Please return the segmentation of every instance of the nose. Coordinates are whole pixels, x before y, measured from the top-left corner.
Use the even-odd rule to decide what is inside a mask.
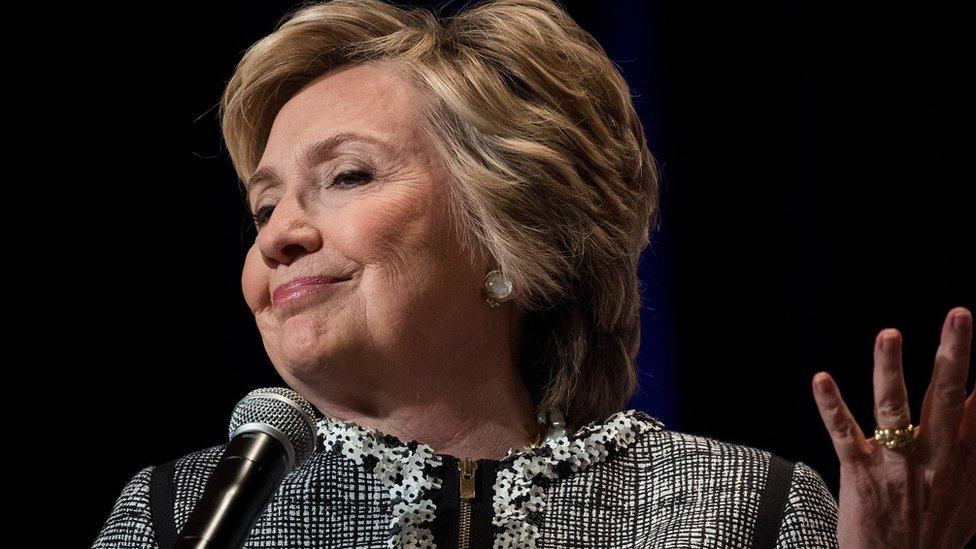
[[[321,235],[303,206],[297,199],[289,199],[287,193],[276,206],[265,224],[257,233],[256,243],[267,266],[273,268],[280,264],[289,264],[299,257],[316,251],[322,246]]]

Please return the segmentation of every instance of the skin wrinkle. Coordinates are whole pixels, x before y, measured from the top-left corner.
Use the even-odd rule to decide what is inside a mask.
[[[275,206],[248,253],[242,274],[242,288],[272,363],[285,381],[326,415],[430,445],[436,452],[471,458],[502,458],[509,449],[525,446],[536,432],[534,405],[518,370],[521,313],[510,302],[494,310],[480,296],[484,276],[493,266],[462,251],[449,205],[448,174],[424,132],[414,121],[424,98],[395,72],[380,64],[365,64],[328,74],[311,82],[290,99],[276,115],[259,167],[274,169],[282,178],[254,197],[256,207]],[[328,274],[350,276],[329,294],[291,312],[271,304],[271,290],[295,276]],[[373,145],[350,142],[337,148],[333,157],[310,171],[302,168],[295,154],[308,144],[344,131],[377,136],[400,151],[392,155]],[[370,181],[326,188],[339,172],[368,166],[373,175]]]

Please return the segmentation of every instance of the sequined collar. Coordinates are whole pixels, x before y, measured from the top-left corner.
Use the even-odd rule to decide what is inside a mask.
[[[643,433],[665,429],[662,422],[637,409],[614,413],[604,421],[590,423],[568,436],[561,431],[547,438],[536,448],[511,449],[500,462],[494,488],[492,521],[497,530],[493,547],[497,549],[533,549],[537,547],[547,490],[556,480],[584,470],[591,465],[607,460],[631,447]],[[434,549],[435,545],[429,525],[434,519],[435,508],[432,496],[443,485],[436,473],[443,460],[429,445],[415,441],[404,442],[395,436],[329,417],[317,419],[318,451],[339,453],[376,475],[388,492],[392,507],[392,516],[389,525],[388,547]]]

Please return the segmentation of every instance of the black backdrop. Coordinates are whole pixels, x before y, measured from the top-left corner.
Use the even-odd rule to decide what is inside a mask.
[[[822,368],[832,372],[865,431],[873,427],[870,386],[872,341],[880,328],[897,327],[904,333],[908,390],[916,415],[927,383],[943,317],[952,306],[976,307],[972,228],[973,138],[971,48],[961,13],[932,7],[901,9],[880,2],[837,8],[813,1],[786,8],[679,2],[565,1],[574,18],[601,41],[632,84],[650,142],[664,172],[661,230],[641,265],[650,298],[641,357],[645,388],[633,404],[663,419],[670,428],[767,449],[817,468],[837,494],[836,460],[811,395],[810,378]],[[279,384],[239,290],[245,214],[216,123],[216,102],[243,49],[270,31],[294,2],[217,3],[147,10],[144,6],[21,7],[14,15],[10,117],[16,122],[9,147],[7,205],[19,214],[6,227],[12,322],[17,328],[8,355],[11,382],[53,414],[41,435],[43,457],[59,463],[56,488],[68,494],[70,528],[57,530],[81,544],[91,543],[126,480],[142,467],[223,441],[231,408],[252,387]],[[50,491],[31,490],[30,496],[50,504]]]

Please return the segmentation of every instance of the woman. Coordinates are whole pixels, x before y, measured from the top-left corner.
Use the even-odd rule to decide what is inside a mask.
[[[248,547],[726,547],[779,546],[961,547],[976,530],[976,512],[966,502],[976,496],[976,402],[964,392],[972,324],[969,310],[950,310],[919,428],[865,439],[827,373],[813,378],[814,395],[841,462],[840,507],[815,471],[801,462],[791,465],[766,451],[668,430],[657,419],[623,407],[635,389],[640,303],[637,262],[657,213],[658,175],[625,81],[597,43],[550,0],[502,0],[478,5],[447,21],[373,0],[337,0],[304,8],[248,50],[228,84],[221,105],[224,137],[259,232],[242,269],[243,292],[275,369],[318,410],[318,448],[309,462],[289,476],[252,532]],[[125,487],[94,547],[153,547],[185,522],[224,446],[214,446],[139,472]],[[877,425],[894,429],[911,423],[900,362],[898,333],[881,331],[874,350]],[[168,491],[172,502],[160,509],[159,491]]]

